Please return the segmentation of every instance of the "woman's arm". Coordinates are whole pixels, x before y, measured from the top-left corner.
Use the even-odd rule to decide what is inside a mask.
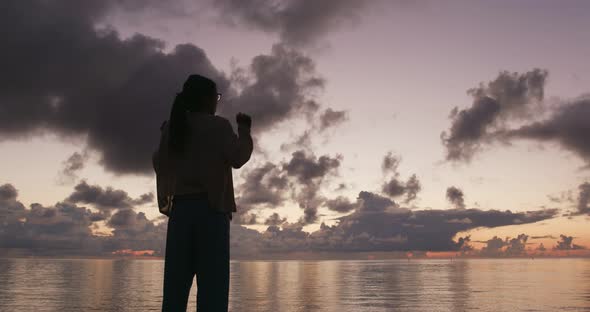
[[[253,148],[253,141],[250,132],[251,121],[249,116],[240,113],[236,117],[238,124],[238,135],[235,134],[229,121],[225,120],[224,125],[224,136],[226,141],[224,145],[224,153],[229,162],[232,167],[237,169],[241,167],[250,159]]]

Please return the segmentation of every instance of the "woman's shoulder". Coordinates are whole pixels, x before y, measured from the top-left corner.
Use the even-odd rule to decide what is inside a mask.
[[[229,120],[221,116],[217,115],[209,115],[216,121],[214,122],[218,123],[222,125],[226,125],[229,124]]]
[[[220,124],[225,124],[229,123],[229,120],[223,117],[218,115],[214,115],[197,112],[190,112],[188,116],[190,120],[191,119],[197,120],[202,122],[206,122]]]
[[[191,113],[189,116],[190,123],[193,127],[198,128],[215,128],[217,129],[232,128],[231,124],[228,119],[221,116],[208,114],[196,113]]]

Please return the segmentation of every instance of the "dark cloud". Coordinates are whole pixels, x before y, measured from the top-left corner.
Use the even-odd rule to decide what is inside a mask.
[[[401,208],[390,199],[370,192],[360,192],[352,214],[339,218],[339,223],[332,226],[322,224],[319,230],[311,233],[302,232],[300,223],[285,224],[281,227],[271,227],[256,238],[250,237],[253,248],[265,253],[285,251],[390,251],[418,250],[445,251],[451,250],[467,251],[473,248],[469,245],[470,239],[463,237],[454,242],[453,238],[457,233],[480,227],[493,227],[516,224],[531,223],[551,218],[557,215],[558,210],[543,210],[513,213],[509,211],[469,209],[434,210],[412,210]],[[510,246],[510,254],[519,253],[520,243],[525,244],[526,239],[522,236],[502,242],[503,247]],[[469,222],[454,222],[454,220],[469,220]],[[247,245],[239,248],[249,248]]]
[[[357,211],[362,212],[383,212],[399,207],[394,201],[390,199],[371,192],[365,191],[361,191],[357,198],[358,206]]]
[[[25,206],[21,202],[17,201],[18,193],[15,187],[11,184],[5,184],[0,186],[0,227],[3,225],[15,224],[22,217],[25,210]]]
[[[584,96],[569,102],[565,102],[553,108],[549,117],[543,121],[533,122],[520,127],[516,129],[506,130],[499,133],[498,136],[505,140],[518,139],[529,139],[544,142],[554,142],[558,144],[566,150],[573,152],[586,162],[586,167],[590,169],[590,122],[590,96]]]
[[[405,185],[406,191],[406,197],[404,201],[405,203],[409,203],[417,198],[417,194],[421,191],[422,187],[420,182],[415,174],[413,174],[408,180]]]
[[[465,207],[464,199],[464,195],[462,190],[454,186],[452,186],[447,188],[446,193],[446,197],[449,201],[452,204],[458,209],[464,209]]]
[[[302,116],[310,118],[320,108],[320,104],[316,102],[313,95],[323,90],[325,81],[316,74],[314,61],[299,51],[287,47],[281,44],[275,44],[269,55],[259,55],[254,57],[248,70],[249,74],[245,79],[249,82],[240,90],[239,94],[230,94],[219,108],[224,116],[232,116],[239,111],[248,112],[254,118],[253,130],[258,132],[270,129],[276,124],[293,117]]]
[[[102,165],[107,169],[119,173],[152,173],[150,155],[158,137],[158,127],[168,114],[173,97],[188,74],[196,72],[212,77],[220,84],[222,90],[228,88],[229,81],[212,66],[204,51],[193,45],[178,45],[169,53],[164,53],[162,41],[138,34],[123,41],[113,29],[96,29],[96,23],[115,5],[110,1],[100,1],[90,4],[73,1],[9,0],[3,2],[0,18],[12,31],[1,33],[0,38],[6,48],[0,51],[0,64],[4,73],[0,81],[0,138],[18,138],[49,130],[61,135],[71,137],[86,136],[89,149],[99,151]]]
[[[302,134],[298,135],[294,138],[292,142],[289,142],[281,144],[280,149],[283,152],[288,152],[294,150],[312,150],[312,136],[316,137],[316,133],[314,133],[314,128],[305,130]]]
[[[341,156],[332,157],[327,155],[317,157],[310,152],[299,150],[292,153],[291,158],[278,164],[267,162],[244,173],[244,182],[239,185],[237,198],[238,212],[238,222],[244,224],[250,224],[257,221],[256,216],[250,210],[255,209],[272,208],[279,207],[288,199],[294,200],[302,209],[304,214],[301,220],[304,224],[316,222],[318,218],[317,209],[324,203],[325,199],[321,194],[321,189],[328,178],[337,175],[341,162]]]
[[[275,226],[279,226],[284,223],[286,222],[286,218],[282,218],[277,214],[279,213],[274,213],[266,219],[264,223],[266,225]]]
[[[497,142],[509,143],[518,139],[526,139],[541,142],[552,142],[577,155],[586,163],[586,167],[590,169],[590,123],[586,122],[590,119],[590,97],[586,95],[573,99],[549,106],[543,105],[544,87],[548,71],[537,69],[522,74],[503,72],[492,82],[467,91],[474,99],[473,105],[469,108],[460,110],[455,107],[451,113],[452,124],[449,130],[442,133],[441,138],[447,150],[446,160],[468,160],[484,146]]]
[[[130,249],[133,250],[153,250],[155,256],[164,256],[165,252],[165,242],[167,230],[167,220],[162,222],[157,223],[152,220],[147,219],[143,212],[138,212],[128,209],[124,209],[116,212],[109,220],[106,224],[113,229],[113,236],[109,237],[102,242],[102,248],[104,252],[111,253],[120,250]]]
[[[494,237],[486,241],[486,245],[481,249],[480,253],[484,256],[497,256],[502,254],[503,252],[502,248],[505,246],[505,241],[500,238],[496,236],[494,236]]]
[[[582,214],[590,214],[590,182],[586,182],[580,185],[579,186],[579,194],[577,208],[577,213]]]
[[[405,183],[400,179],[398,169],[401,159],[399,156],[395,156],[390,152],[384,156],[382,163],[382,169],[385,176],[391,176],[381,187],[382,192],[393,198],[399,197],[405,195],[404,203],[409,203],[417,198],[417,194],[421,191],[422,187],[420,181],[414,173]]]
[[[301,220],[303,224],[315,223],[318,219],[317,211],[324,201],[324,197],[320,195],[320,190],[326,178],[337,174],[341,161],[341,156],[331,157],[327,155],[323,155],[318,158],[314,155],[301,151],[297,151],[292,154],[291,159],[282,165],[282,169],[292,178],[298,183],[297,189],[293,194],[293,198],[303,210],[304,214]]]
[[[451,161],[464,160],[468,161],[472,158],[473,154],[480,150],[483,144],[490,144],[494,138],[493,133],[505,127],[507,122],[514,120],[521,120],[538,116],[542,107],[539,103],[543,100],[545,82],[548,74],[546,70],[535,69],[522,74],[504,71],[500,73],[496,79],[484,85],[483,83],[478,87],[468,90],[468,94],[473,97],[473,103],[471,107],[461,110],[456,107],[452,110],[450,116],[452,123],[448,131],[442,132],[441,139],[447,150],[446,159]]]
[[[443,251],[454,250],[464,252],[471,250],[469,236],[452,240],[457,233],[480,227],[493,227],[537,222],[557,215],[557,210],[543,210],[513,213],[509,211],[466,209],[438,210],[412,210],[401,208],[390,199],[370,192],[360,192],[353,213],[338,219],[338,224],[330,226],[322,224],[319,230],[309,233],[302,230],[303,222],[288,223],[276,213],[266,220],[270,226],[262,233],[234,224],[232,228],[232,257],[258,257],[285,252],[330,251]],[[165,218],[147,219],[144,213],[128,208],[119,209],[104,219],[106,226],[112,230],[112,236],[96,236],[90,230],[95,227],[95,217],[97,213],[71,203],[62,202],[46,207],[35,203],[27,210],[16,198],[17,193],[14,187],[5,185],[0,188],[5,195],[0,202],[0,248],[28,250],[31,254],[56,255],[65,255],[69,254],[104,255],[123,249],[142,250],[154,250],[156,255],[163,255],[167,223]],[[509,246],[511,254],[518,254],[527,240],[520,236],[515,239],[502,241],[504,247]],[[579,248],[571,243],[570,237],[561,245]],[[452,222],[467,219],[471,222]]]
[[[530,239],[555,239],[557,238],[552,235],[543,235],[539,236],[530,236]]]
[[[284,164],[282,168],[286,171],[288,175],[295,177],[302,183],[309,183],[318,179],[322,179],[329,174],[334,172],[340,166],[341,158],[340,156],[334,158],[326,155],[321,156],[317,158],[313,155],[309,155],[303,151],[297,151],[292,154],[292,157],[289,162]]]
[[[12,209],[4,203],[0,203],[1,216],[5,216],[7,211],[12,213],[9,217],[0,222],[0,249],[24,249],[31,253],[41,255],[82,254],[92,253],[97,242],[90,229],[92,212],[88,209],[71,204],[61,202],[49,207],[45,207],[39,204],[32,204],[29,209],[25,209],[20,202],[15,201],[12,206],[20,206],[18,210]]]
[[[155,197],[154,193],[153,192],[149,192],[141,195],[137,198],[132,201],[134,205],[142,205],[152,203],[154,203]]]
[[[573,244],[573,241],[574,237],[561,234],[560,239],[557,243],[558,244],[552,248],[555,250],[574,250],[585,249],[585,247],[580,245]]]
[[[364,8],[376,2],[360,0],[326,0],[322,1],[304,0],[285,0],[279,1],[267,0],[251,1],[229,0],[215,0],[214,4],[220,11],[220,19],[229,25],[240,26],[245,26],[271,33],[278,33],[282,41],[292,45],[306,45],[314,42],[330,31],[345,25],[349,25],[358,21]]]
[[[77,179],[77,172],[83,169],[87,160],[89,156],[86,151],[82,153],[75,152],[70,156],[62,163],[63,167],[59,175],[61,183],[67,183],[72,182]]]
[[[398,168],[401,161],[401,157],[397,155],[395,155],[391,152],[388,152],[384,158],[382,162],[382,166],[381,166],[384,173],[391,172],[396,173],[398,172]]]
[[[330,108],[328,108],[321,114],[320,119],[320,131],[324,130],[342,123],[348,120],[348,113],[345,111],[335,111]]]
[[[464,237],[459,237],[457,240],[457,244],[456,244],[458,249],[463,255],[473,250],[474,249],[472,245],[470,244],[471,242],[471,238],[469,235]]]
[[[14,200],[18,197],[18,192],[15,187],[11,184],[5,184],[1,186],[0,187],[0,201],[9,201]]]
[[[511,256],[519,256],[526,255],[526,247],[529,236],[525,234],[519,234],[517,237],[513,238],[508,237],[503,240],[496,236],[484,242],[486,245],[479,251],[479,255],[486,257]]]
[[[435,210],[412,210],[401,208],[390,199],[370,192],[360,192],[358,198],[357,207],[352,214],[339,218],[339,223],[332,226],[322,225],[318,231],[310,233],[304,241],[299,240],[295,243],[296,247],[305,246],[308,250],[335,251],[364,251],[421,250],[442,251],[468,249],[465,245],[470,242],[464,238],[455,242],[452,238],[459,232],[480,227],[493,227],[516,224],[531,223],[551,218],[557,215],[558,210],[543,210],[514,213],[510,211],[467,209]],[[467,222],[453,222],[453,220],[467,220],[471,220]],[[513,245],[513,249],[517,247],[516,240]]]
[[[97,1],[90,5],[75,1],[9,0],[3,2],[0,19],[12,31],[0,34],[4,48],[0,52],[0,64],[4,74],[0,81],[0,139],[18,139],[49,131],[68,138],[73,137],[85,139],[89,151],[97,152],[105,169],[118,174],[149,174],[153,173],[150,157],[159,137],[159,125],[167,118],[172,100],[189,74],[198,73],[215,79],[225,99],[219,113],[232,119],[238,110],[248,113],[255,119],[253,131],[264,131],[287,119],[303,117],[310,119],[321,106],[314,99],[314,95],[323,89],[324,80],[316,74],[313,60],[300,52],[280,44],[274,45],[270,54],[256,56],[245,71],[247,83],[239,84],[214,67],[203,50],[193,44],[180,44],[165,52],[164,43],[160,40],[139,34],[123,40],[113,28],[97,27],[106,15],[116,9],[163,7],[155,2],[127,1]]]
[[[557,210],[532,211],[521,213],[513,213],[509,211],[501,211],[493,210],[485,211],[477,209],[426,210],[413,211],[400,208],[390,208],[390,212],[372,213],[358,213],[342,218],[343,225],[350,223],[351,228],[357,228],[354,232],[364,231],[368,233],[372,233],[379,238],[394,237],[400,235],[407,238],[406,248],[413,250],[454,250],[456,246],[452,239],[456,233],[478,227],[494,227],[504,225],[536,222],[556,216]],[[469,222],[458,222],[454,220],[469,220]]]
[[[89,204],[93,205],[100,210],[109,211],[122,208],[131,208],[137,205],[141,205],[155,201],[153,193],[147,193],[142,195],[136,199],[132,199],[127,192],[109,187],[104,188],[97,185],[89,185],[86,181],[82,181],[77,185],[75,187],[73,191],[66,200],[68,202]]]
[[[406,191],[404,183],[400,181],[396,178],[394,177],[389,181],[385,183],[382,187],[382,192],[392,197],[397,197],[403,195]]]
[[[349,212],[357,208],[357,204],[355,202],[351,202],[348,198],[341,196],[335,197],[337,198],[327,200],[324,204],[328,209],[337,212],[344,213]]]
[[[240,186],[240,191],[237,200],[240,210],[249,210],[255,206],[271,208],[279,207],[286,199],[285,194],[289,190],[288,177],[282,172],[278,166],[267,161],[265,164],[248,171],[244,175],[244,181]]]
[[[68,202],[59,202],[52,206],[45,206],[35,203],[28,210],[16,199],[17,192],[12,185],[7,184],[2,186],[0,190],[8,189],[11,196],[0,199],[0,249],[11,250],[22,250],[29,254],[61,256],[66,255],[107,255],[119,249],[154,250],[156,255],[163,255],[163,250],[166,231],[165,222],[156,224],[155,220],[148,220],[143,212],[138,213],[129,208],[121,209],[110,217],[100,212],[94,212],[90,209]],[[92,229],[96,227],[96,221],[104,221],[113,231],[113,236],[102,236],[93,234]]]
[[[506,254],[511,256],[522,255],[526,253],[525,249],[529,236],[524,234],[520,234],[515,238],[507,239],[507,246],[505,252]]]

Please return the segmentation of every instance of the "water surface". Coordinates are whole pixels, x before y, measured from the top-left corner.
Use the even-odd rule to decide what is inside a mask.
[[[590,311],[590,259],[480,259],[476,260],[398,260],[376,261],[233,261],[231,266],[230,311],[337,311],[341,312],[374,311]],[[161,305],[163,261],[155,260],[16,259],[0,259],[0,311],[160,311]],[[196,311],[196,287],[193,283],[188,311]]]

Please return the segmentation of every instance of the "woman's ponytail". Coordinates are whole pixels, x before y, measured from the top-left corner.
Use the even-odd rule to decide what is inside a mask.
[[[184,148],[186,143],[189,129],[188,128],[187,111],[203,111],[205,103],[202,98],[217,95],[217,90],[215,82],[208,78],[197,74],[193,74],[188,77],[183,86],[182,92],[177,94],[174,100],[171,111],[169,121],[170,125],[169,132],[169,147],[172,154],[180,155],[184,152]],[[216,107],[213,107],[213,114]]]
[[[186,110],[187,112],[186,102],[183,98],[182,93],[178,93],[175,98],[172,107],[170,117],[170,129],[169,147],[171,152],[178,155],[182,153],[184,149],[185,142],[187,131],[188,131],[187,127]]]

